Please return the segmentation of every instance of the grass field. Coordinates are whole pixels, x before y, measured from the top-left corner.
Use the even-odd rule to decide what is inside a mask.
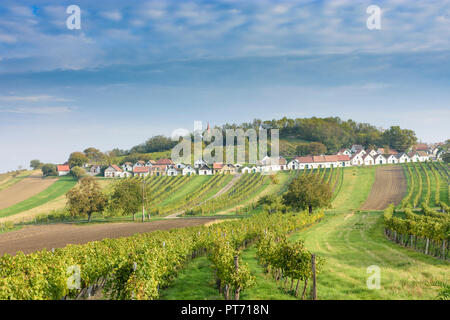
[[[10,207],[0,210],[0,217],[6,217],[20,213],[34,208],[43,205],[48,202],[53,200],[63,195],[71,189],[75,185],[77,181],[73,178],[68,176],[64,176],[59,178],[56,182],[46,189],[38,194],[25,200]]]
[[[6,189],[22,180],[23,178],[27,177],[32,174],[37,173],[40,171],[38,170],[25,170],[19,173],[20,174],[15,175],[15,173],[9,173],[1,174],[0,177],[0,191]]]
[[[333,203],[333,208],[327,211],[324,221],[290,236],[291,241],[302,239],[308,249],[327,260],[324,270],[318,277],[318,299],[433,299],[448,280],[449,263],[423,255],[398,246],[385,238],[383,232],[382,212],[358,211],[370,192],[374,179],[376,167],[361,167],[357,168],[345,168],[344,179],[340,190]],[[223,299],[215,287],[214,272],[207,257],[200,257],[190,262],[178,277],[173,286],[163,291],[162,299]],[[252,273],[256,278],[256,285],[242,292],[241,299],[277,299],[290,300],[295,298],[283,289],[268,275],[264,273],[256,258],[256,249],[252,247],[242,252],[242,259],[249,264]],[[376,265],[381,268],[381,290],[368,290],[366,283],[368,277],[367,266]]]

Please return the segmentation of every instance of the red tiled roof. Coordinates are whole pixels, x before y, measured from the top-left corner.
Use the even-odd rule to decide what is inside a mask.
[[[222,163],[213,163],[213,169],[219,169],[223,168],[224,164]]]
[[[295,159],[299,161],[299,163],[312,163],[313,161],[313,157],[309,156],[305,156],[307,157],[296,157]]]
[[[152,164],[156,164],[157,162],[154,160],[150,160],[148,161]]]
[[[350,157],[347,155],[337,155],[338,161],[350,161]]]
[[[116,170],[116,171],[121,172],[123,171],[121,168],[116,165],[112,165],[110,166]]]
[[[417,153],[419,156],[424,157],[428,156],[428,154],[424,151],[417,151]]]
[[[65,172],[70,171],[70,169],[69,165],[58,165],[57,167],[57,171],[60,172]]]
[[[420,143],[422,144],[417,144],[416,146],[416,150],[419,151],[423,151],[428,150],[428,145],[426,144]]]
[[[173,160],[167,159],[161,159],[157,161],[156,164],[157,165],[170,165],[175,164],[171,161]]]
[[[135,167],[133,170],[134,173],[148,173],[149,171],[149,167],[145,167],[147,166],[143,167]]]

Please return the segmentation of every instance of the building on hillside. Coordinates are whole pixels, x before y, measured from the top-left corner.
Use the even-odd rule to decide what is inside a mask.
[[[363,160],[363,156],[359,153],[352,155],[350,162],[352,166],[358,166],[363,165],[364,161]]]
[[[137,161],[133,166],[133,172],[135,168],[138,167],[145,167],[146,165],[145,161],[141,160]]]
[[[89,173],[93,174],[91,175],[96,175],[101,173],[101,166],[99,165],[92,165],[89,170]]]
[[[417,151],[416,153],[419,157],[419,161],[422,162],[428,161],[429,159],[430,158],[428,153],[424,151]]]
[[[201,175],[213,175],[213,169],[206,165],[204,165],[202,166],[198,169],[198,174]]]
[[[180,173],[179,172],[176,168],[172,167],[173,168],[168,168],[166,172],[167,176],[176,176]]]
[[[287,162],[285,158],[280,156],[278,158],[266,156],[258,162],[264,172],[278,171],[283,170],[287,170]]]
[[[374,162],[377,165],[382,165],[387,164],[387,160],[385,156],[382,154],[378,154],[375,156],[373,156]]]
[[[399,161],[396,155],[392,154],[388,155],[386,155],[387,163],[390,164],[395,164],[399,163]]]
[[[246,174],[252,173],[252,171],[250,167],[242,167],[241,169],[241,173]]]
[[[128,172],[132,172],[133,170],[133,164],[130,162],[125,162],[122,166],[122,170]]]
[[[223,168],[224,164],[221,162],[214,162],[212,167],[213,171],[214,174],[219,173],[222,168]]]
[[[346,155],[350,157],[352,154],[351,150],[346,148],[342,149],[340,149],[337,154],[338,155]]]
[[[167,174],[167,170],[171,168],[170,166],[166,165],[158,165],[156,164],[149,168],[149,171],[150,175],[155,176],[163,176]]]
[[[146,163],[146,165],[147,167],[151,167],[156,164],[156,161],[154,160],[148,160]]]
[[[369,154],[374,158],[378,155],[377,151],[373,150],[375,149],[369,149],[371,150],[367,150],[366,153]]]
[[[191,167],[190,165],[186,165],[182,170],[182,174],[186,176],[186,175],[188,176],[195,175],[197,173],[195,169],[196,168]]]
[[[417,151],[423,151],[428,153],[430,148],[429,147],[427,144],[423,143],[418,143],[420,144],[416,144],[414,148],[416,152]]]
[[[186,165],[182,163],[178,163],[174,165],[175,168],[179,170],[181,170],[185,168],[186,166]]]
[[[234,175],[237,174],[237,169],[234,165],[230,164],[226,164],[222,166],[222,168],[217,172],[224,174],[230,174]]]
[[[194,164],[194,168],[198,169],[199,168],[206,165],[207,166],[208,164],[203,159],[199,159],[195,161]]]
[[[406,153],[403,152],[396,155],[396,156],[398,160],[398,163],[406,163],[410,162],[410,158],[409,157]]]
[[[58,176],[62,176],[66,175],[70,173],[70,169],[69,165],[57,165],[57,168]]]
[[[370,165],[374,165],[374,158],[369,154],[367,154],[363,156],[363,161],[364,165],[368,166]]]
[[[350,156],[345,154],[343,155],[337,155],[337,159],[340,167],[347,167],[351,166]]]
[[[411,162],[419,162],[420,160],[420,158],[418,154],[416,153],[418,152],[411,152],[408,154],[408,158],[409,157]]]
[[[119,167],[116,165],[110,165],[104,172],[104,177],[107,178],[114,178],[118,177],[120,178],[122,176],[123,170]]]
[[[175,165],[173,161],[171,159],[167,159],[163,158],[164,159],[160,159],[153,165],[160,165],[173,166]]]
[[[300,164],[297,159],[294,159],[289,162],[288,161],[287,168],[289,170],[296,170],[300,169]]]
[[[134,168],[133,171],[134,176],[143,177],[147,177],[150,173],[150,167],[144,166],[142,167],[138,166]]]

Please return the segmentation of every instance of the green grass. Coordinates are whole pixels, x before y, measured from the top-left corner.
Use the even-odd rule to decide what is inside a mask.
[[[0,175],[0,191],[10,187],[15,184],[19,182],[30,175],[36,171],[25,170],[14,176],[15,173],[8,173]]]
[[[352,167],[344,168],[344,175],[342,184],[336,197],[332,203],[332,208],[339,211],[349,211],[357,209],[365,202],[375,180],[375,173],[376,167],[372,166],[370,167]]]
[[[291,237],[292,240],[303,239],[307,248],[317,254],[328,259],[323,273],[318,276],[318,298],[323,299],[433,299],[448,280],[449,263],[403,248],[389,241],[384,236],[383,231],[382,212],[365,212],[355,214],[350,216],[344,213],[328,214],[321,223]],[[381,268],[381,290],[369,290],[366,285],[367,277],[367,266],[376,265]]]
[[[21,212],[26,211],[44,204],[63,195],[69,191],[78,182],[73,178],[68,176],[64,176],[59,178],[58,180],[46,189],[38,194],[14,205],[4,209],[0,210],[0,217],[5,217],[20,213]]]

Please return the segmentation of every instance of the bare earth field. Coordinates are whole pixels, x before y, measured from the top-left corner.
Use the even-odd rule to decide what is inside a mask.
[[[15,204],[25,200],[43,191],[53,184],[58,179],[43,179],[41,173],[36,173],[25,178],[19,182],[1,191],[0,192],[0,210],[11,206]]]
[[[64,247],[68,244],[82,244],[92,241],[96,241],[108,238],[117,238],[129,236],[138,233],[142,233],[160,230],[166,230],[200,225],[209,223],[215,220],[214,218],[194,218],[190,219],[179,219],[161,220],[143,223],[115,223],[95,224],[88,226],[71,225],[67,224],[58,224],[26,227],[16,231],[0,234],[0,256],[6,253],[13,255],[19,250],[27,254],[44,249],[60,248]]]
[[[401,165],[397,165],[395,166],[381,166],[376,169],[375,180],[370,193],[366,201],[361,208],[361,210],[384,210],[389,204],[393,203],[397,205],[404,197],[407,190],[407,181]]]

